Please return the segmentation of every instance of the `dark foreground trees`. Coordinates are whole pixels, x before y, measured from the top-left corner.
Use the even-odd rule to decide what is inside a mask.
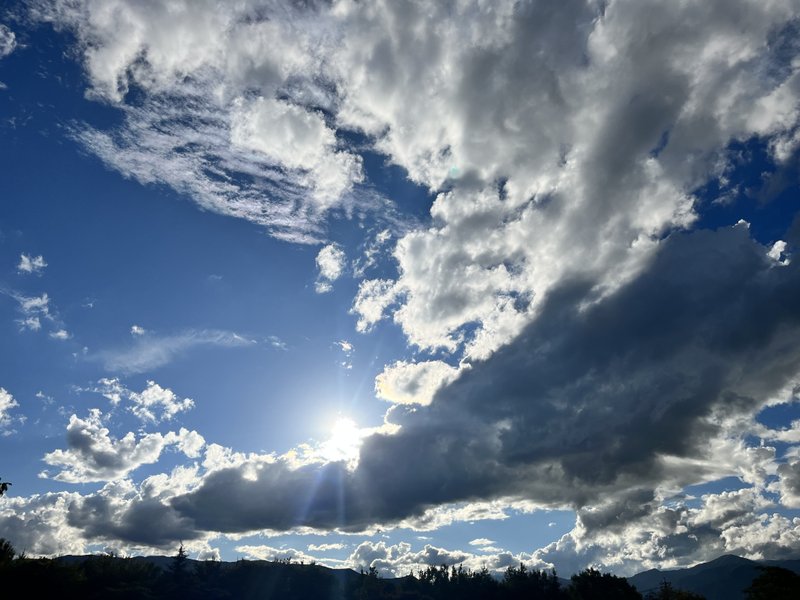
[[[233,563],[190,561],[182,547],[164,569],[146,559],[109,556],[75,557],[68,559],[33,559],[17,556],[11,544],[0,538],[0,580],[5,589],[21,589],[32,597],[46,597],[120,600],[178,598],[185,600],[246,600],[250,599],[301,600],[590,600],[598,599],[641,600],[642,596],[625,579],[591,569],[576,574],[568,582],[557,577],[555,573],[530,569],[521,564],[507,569],[502,578],[493,577],[487,569],[473,571],[459,567],[429,567],[415,575],[396,579],[382,579],[374,569],[359,574],[347,570],[335,571],[313,564],[292,564],[288,562],[240,561]],[[695,600],[697,596],[657,595],[656,600]]]
[[[674,588],[671,583],[666,580],[662,582],[657,591],[650,592],[645,596],[645,600],[703,600],[703,596],[690,592]]]
[[[620,600],[641,600],[641,594],[623,578],[619,577],[590,568],[572,576],[569,588],[570,598],[574,600],[601,600],[613,598]]]
[[[800,575],[786,569],[777,567],[762,567],[760,574],[745,591],[747,600],[795,600],[800,598]]]

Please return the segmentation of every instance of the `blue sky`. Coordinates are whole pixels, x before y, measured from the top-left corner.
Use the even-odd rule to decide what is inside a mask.
[[[0,12],[0,477],[14,483],[0,504],[0,535],[31,554],[172,552],[182,542],[198,557],[294,558],[397,574],[441,562],[500,570],[519,561],[568,573],[591,564],[625,574],[646,568],[689,565],[729,552],[760,559],[794,555],[800,550],[800,347],[800,277],[794,257],[799,229],[800,51],[795,40],[800,7],[796,2],[659,3],[574,1],[550,10],[536,3],[322,3],[290,8],[265,0],[238,2],[14,2]]]

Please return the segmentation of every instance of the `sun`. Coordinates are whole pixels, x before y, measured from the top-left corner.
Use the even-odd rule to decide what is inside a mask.
[[[357,459],[362,441],[364,435],[362,431],[352,419],[345,417],[338,417],[334,423],[331,429],[330,437],[320,445],[320,454],[326,461],[345,461],[349,462]]]

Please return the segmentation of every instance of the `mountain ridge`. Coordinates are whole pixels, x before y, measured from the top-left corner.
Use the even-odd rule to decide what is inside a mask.
[[[781,567],[800,574],[800,559],[768,560],[752,560],[731,554],[726,554],[707,562],[685,568],[664,570],[650,569],[627,578],[628,582],[635,586],[640,593],[645,594],[651,591],[655,591],[662,582],[666,581],[676,588],[702,595],[708,600],[737,600],[744,597],[744,591],[760,573],[763,567]]]

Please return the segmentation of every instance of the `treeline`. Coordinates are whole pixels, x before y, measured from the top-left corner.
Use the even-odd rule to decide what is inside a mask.
[[[189,600],[211,599],[350,600],[587,600],[702,600],[701,596],[672,588],[667,582],[644,596],[623,578],[589,568],[573,576],[567,583],[559,579],[555,573],[528,569],[524,565],[508,568],[501,579],[494,577],[485,569],[474,571],[460,567],[430,567],[420,572],[399,579],[383,579],[374,568],[360,574],[346,570],[333,570],[314,564],[292,564],[288,561],[269,562],[244,560],[232,563],[190,561],[181,546],[165,570],[146,560],[111,556],[93,556],[71,561],[28,557],[16,554],[11,544],[0,538],[0,584],[4,590],[14,590],[17,596],[126,600],[179,598]],[[748,595],[749,598],[784,598],[779,593],[786,590],[786,598],[798,598],[796,581],[776,578],[773,573],[767,595]]]

